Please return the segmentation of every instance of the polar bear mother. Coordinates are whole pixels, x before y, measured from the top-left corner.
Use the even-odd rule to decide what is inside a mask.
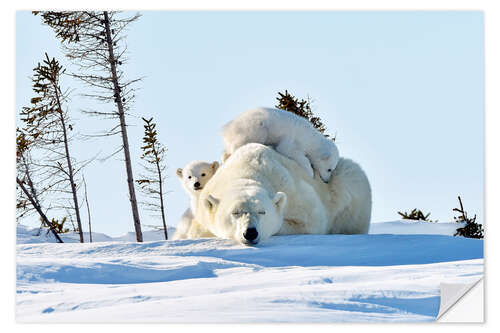
[[[205,186],[200,195],[195,219],[188,233],[189,238],[216,236],[220,238],[233,239],[243,244],[254,245],[274,235],[295,234],[356,234],[368,232],[371,212],[371,189],[366,175],[357,164],[350,160],[341,158],[328,184],[321,181],[316,173],[313,179],[296,162],[261,144],[251,143],[237,149]]]

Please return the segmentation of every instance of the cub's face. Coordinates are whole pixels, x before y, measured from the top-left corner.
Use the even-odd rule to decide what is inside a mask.
[[[338,163],[339,159],[339,153],[338,149],[336,145],[332,140],[326,144],[324,148],[325,152],[321,155],[319,160],[315,163],[314,167],[318,172],[323,182],[328,183],[333,172]]]
[[[220,200],[210,195],[204,199],[205,208],[211,216],[212,229],[216,236],[223,238],[236,240],[239,243],[247,245],[255,245],[264,240],[277,233],[281,227],[283,222],[283,215],[287,199],[286,194],[282,192],[278,192],[272,196],[265,190],[261,189],[257,191],[244,192],[240,194],[234,193],[230,193]]]
[[[189,163],[182,169],[181,168],[177,169],[176,173],[186,191],[189,193],[196,195],[203,189],[205,185],[212,177],[215,173],[219,166],[219,162],[215,161],[211,163],[198,161],[193,161]]]

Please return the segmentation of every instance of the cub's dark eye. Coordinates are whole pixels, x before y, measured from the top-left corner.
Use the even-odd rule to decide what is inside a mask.
[[[262,211],[258,212],[258,214],[263,215],[265,215],[265,211]]]
[[[201,176],[204,177],[207,175],[204,173],[202,173]]]
[[[188,175],[188,179],[191,179],[193,177],[189,176]]]
[[[328,172],[331,172],[332,170],[333,169],[328,169]]]

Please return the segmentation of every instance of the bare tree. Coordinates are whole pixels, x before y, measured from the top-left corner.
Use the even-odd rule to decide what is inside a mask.
[[[75,11],[47,11],[43,12],[33,12],[36,15],[41,13],[43,22],[51,27],[61,41],[66,55],[79,69],[73,76],[81,80],[93,90],[85,95],[86,96],[105,103],[113,103],[113,111],[86,111],[90,114],[108,119],[119,119],[119,124],[100,135],[109,136],[120,134],[122,139],[122,145],[116,152],[123,150],[125,163],[129,195],[137,241],[142,243],[142,234],[135,190],[128,139],[126,118],[135,95],[133,85],[138,79],[127,80],[122,69],[126,61],[126,46],[124,42],[126,28],[140,17],[140,14],[124,17],[117,12]]]
[[[68,93],[61,90],[60,83],[60,78],[65,71],[58,61],[46,54],[43,63],[34,68],[33,89],[36,95],[31,100],[31,105],[22,109],[21,114],[26,130],[32,141],[36,146],[45,150],[43,162],[30,164],[54,171],[48,174],[52,177],[60,179],[55,181],[56,184],[63,183],[69,185],[69,192],[64,184],[64,188],[59,188],[60,192],[71,193],[72,201],[71,207],[76,217],[81,244],[84,242],[80,214],[74,168],[69,146],[70,139],[69,132],[72,126],[69,122],[68,114],[63,109],[63,103],[68,99]],[[54,190],[54,184],[51,184],[52,190]]]
[[[39,198],[39,194],[32,179],[30,171],[30,164],[27,162],[30,148],[31,148],[31,143],[27,138],[26,134],[17,128],[16,151],[16,164],[17,168],[16,183],[16,187],[18,190],[16,209],[21,210],[23,215],[33,209],[35,211],[39,214],[42,225],[47,226],[59,243],[63,243],[62,240],[54,229],[52,224],[48,219],[41,206]]]
[[[164,165],[165,147],[158,141],[157,136],[156,124],[153,122],[153,118],[148,119],[142,118],[144,122],[144,129],[143,146],[140,148],[144,151],[140,158],[147,164],[143,165],[145,172],[137,182],[140,186],[141,191],[151,200],[141,203],[149,210],[160,214],[162,220],[165,238],[168,241],[168,235],[165,216],[164,195],[164,187],[166,178],[164,172],[166,166]]]
[[[40,193],[37,191],[33,181],[32,173],[37,173],[38,170],[33,170],[31,159],[31,154],[30,150],[32,142],[29,139],[27,134],[18,127],[16,130],[16,149],[17,147],[16,159],[17,178],[19,178],[24,185],[28,186],[30,195],[39,206],[41,201],[38,197],[45,195],[45,190]],[[21,187],[17,186],[16,205],[17,214],[16,219],[17,220],[29,215],[35,211],[35,207],[31,203],[31,199],[23,192]]]

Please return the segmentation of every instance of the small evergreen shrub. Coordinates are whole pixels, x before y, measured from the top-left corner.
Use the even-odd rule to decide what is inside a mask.
[[[285,93],[279,92],[277,98],[278,103],[275,107],[279,109],[291,112],[297,115],[306,119],[321,133],[327,138],[331,137],[325,133],[326,127],[322,122],[320,118],[315,116],[312,111],[311,105],[311,101],[309,98],[306,100],[304,99],[300,100],[292,95],[285,89]],[[335,136],[331,139],[335,142]]]
[[[484,230],[481,224],[476,223],[476,215],[472,218],[468,217],[467,213],[464,209],[462,201],[459,195],[458,197],[460,208],[455,208],[452,210],[462,214],[459,216],[454,218],[455,222],[464,222],[467,224],[463,227],[457,228],[456,232],[453,236],[461,236],[469,238],[473,238],[482,239],[484,238]]]
[[[59,223],[59,221],[58,219],[52,218],[50,222],[51,223],[51,227],[58,233],[65,233],[69,232],[69,230],[68,228],[64,228],[64,225],[67,219],[65,216]]]
[[[425,214],[420,210],[416,208],[409,213],[405,212],[398,212],[399,215],[404,219],[419,221],[433,222],[435,222],[429,219],[430,213]]]

